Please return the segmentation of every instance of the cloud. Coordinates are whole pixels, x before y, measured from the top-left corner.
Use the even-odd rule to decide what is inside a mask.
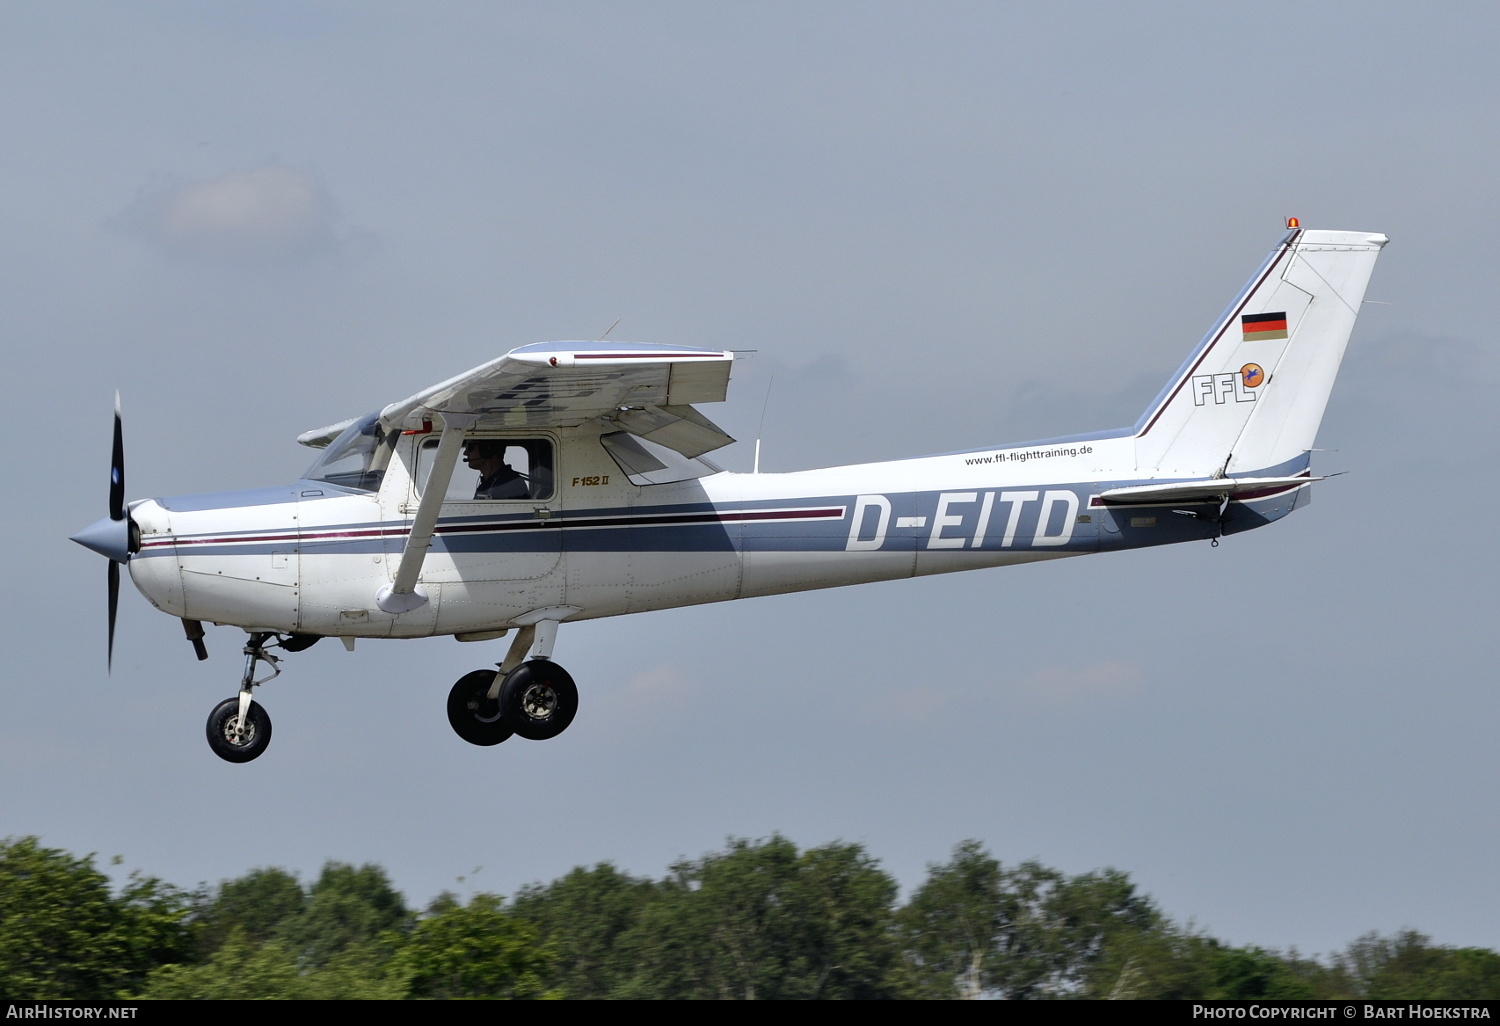
[[[1017,701],[1033,709],[1063,709],[1118,702],[1140,693],[1143,674],[1138,667],[1124,662],[1110,661],[1079,667],[1049,666],[1022,677],[960,686],[923,685],[872,696],[861,702],[859,711],[873,720],[908,724],[950,722],[954,716],[993,699]]]
[[[307,259],[343,251],[364,234],[348,226],[330,195],[314,174],[280,164],[270,164],[253,169],[231,172],[213,180],[192,182],[168,180],[147,188],[119,220],[116,226],[151,242],[173,255],[230,262],[270,262]]]
[[[701,697],[700,683],[681,667],[670,664],[662,664],[639,671],[630,676],[618,690],[600,695],[596,702],[600,721],[609,723],[612,731],[635,734],[673,728],[683,721],[687,712]]]
[[[1108,661],[1081,667],[1049,666],[1016,680],[1009,689],[1013,695],[1031,704],[1057,707],[1090,704],[1102,700],[1111,700],[1131,697],[1140,691],[1142,675],[1139,667],[1124,662]]]
[[[864,700],[860,706],[861,711],[872,719],[900,724],[929,723],[947,720],[950,716],[952,706],[964,696],[958,689],[921,686],[914,688],[884,693]]]

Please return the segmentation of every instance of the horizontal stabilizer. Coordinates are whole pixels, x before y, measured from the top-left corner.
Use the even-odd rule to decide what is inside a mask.
[[[1228,499],[1242,500],[1262,497],[1291,488],[1326,479],[1325,477],[1296,476],[1292,477],[1266,477],[1220,478],[1108,489],[1099,494],[1103,502],[1125,504],[1183,502],[1201,502]]]

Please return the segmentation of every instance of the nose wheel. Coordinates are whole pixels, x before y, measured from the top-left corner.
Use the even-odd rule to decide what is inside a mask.
[[[219,703],[210,714],[206,727],[207,741],[213,752],[223,760],[234,763],[249,762],[260,756],[268,746],[272,731],[270,718],[263,708],[251,698],[252,688],[279,676],[278,657],[266,651],[267,642],[277,637],[272,633],[252,633],[244,649],[246,660],[240,691],[237,696]],[[264,661],[273,671],[259,681],[254,678],[256,663]]]
[[[262,754],[269,742],[272,730],[270,718],[261,706],[253,701],[249,701],[243,717],[240,708],[240,699],[236,697],[221,702],[210,714],[206,729],[209,746],[220,758],[233,763],[249,762]]]

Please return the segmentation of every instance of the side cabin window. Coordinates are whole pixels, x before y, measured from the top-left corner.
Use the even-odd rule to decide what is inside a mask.
[[[400,431],[387,431],[380,425],[378,413],[372,413],[351,425],[326,447],[322,455],[306,473],[305,478],[359,491],[373,492],[378,491],[393,451],[400,436]]]
[[[554,450],[552,440],[544,438],[491,438],[467,438],[445,494],[444,502],[547,500],[554,495]],[[436,457],[439,439],[424,439],[418,451],[416,479],[419,495],[424,491]]]

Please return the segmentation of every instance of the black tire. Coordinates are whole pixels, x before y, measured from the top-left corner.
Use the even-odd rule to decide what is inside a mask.
[[[486,695],[494,681],[496,670],[477,670],[459,679],[450,691],[447,702],[447,712],[450,724],[459,737],[472,744],[480,746],[491,746],[499,744],[510,738],[513,732],[502,716],[499,702],[489,700]]]
[[[248,730],[246,736],[236,737],[234,732],[239,719],[239,698],[233,697],[222,702],[213,709],[207,721],[206,732],[209,746],[220,758],[233,763],[249,762],[260,756],[268,746],[272,731],[270,718],[263,708],[253,701],[249,705],[247,716]]]
[[[572,723],[577,711],[578,697],[575,682],[563,668],[548,660],[532,660],[521,665],[506,676],[500,690],[499,703],[504,719],[518,736],[531,740],[548,740],[560,734]]]

